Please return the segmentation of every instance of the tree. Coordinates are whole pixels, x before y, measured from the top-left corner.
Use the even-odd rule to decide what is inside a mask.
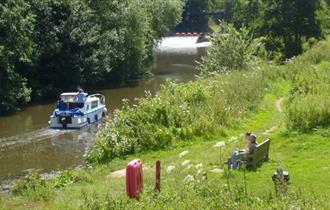
[[[257,52],[261,42],[257,39],[253,39],[249,31],[245,26],[237,31],[232,24],[228,24],[224,22],[221,22],[220,25],[223,31],[221,34],[217,34],[211,38],[212,45],[208,51],[206,56],[203,57],[201,63],[199,63],[198,68],[201,72],[201,76],[208,76],[214,73],[226,73],[235,70],[240,70],[248,68],[253,61],[253,57]]]
[[[209,31],[208,24],[207,12],[208,10],[208,0],[187,0],[186,4],[184,8],[184,11],[182,15],[182,22],[177,26],[175,30],[181,32],[204,32]]]
[[[0,114],[13,111],[20,105],[23,105],[29,101],[31,91],[27,86],[25,78],[15,72],[16,67],[23,65],[27,65],[31,64],[31,57],[33,53],[33,43],[31,38],[31,34],[34,28],[34,16],[29,10],[29,5],[23,1],[19,0],[7,0],[7,1],[0,3],[0,86],[1,84],[0,93]]]
[[[34,99],[53,98],[62,91],[71,90],[78,84],[93,87],[115,82],[120,83],[128,79],[142,74],[151,60],[152,52],[155,43],[179,22],[184,0],[124,0],[118,1],[100,0],[96,1],[92,0],[3,0],[0,6],[0,114],[13,110],[17,107],[24,104],[30,100],[30,95]]]
[[[257,37],[266,37],[266,48],[270,51],[274,52],[273,57],[279,60],[283,60],[286,58],[290,58],[301,53],[303,42],[311,38],[320,38],[322,35],[322,31],[321,22],[317,13],[321,10],[321,0],[270,0],[252,0],[246,1],[240,0],[235,2],[233,12],[233,16],[232,21],[236,27],[240,27],[242,24],[245,25],[251,29]]]

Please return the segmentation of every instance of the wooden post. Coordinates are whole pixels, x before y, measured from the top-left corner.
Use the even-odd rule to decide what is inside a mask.
[[[162,162],[158,161],[156,163],[156,178],[155,189],[159,191],[160,191],[161,175],[161,163]]]

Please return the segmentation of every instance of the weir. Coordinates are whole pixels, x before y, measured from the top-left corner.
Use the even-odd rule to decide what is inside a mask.
[[[205,49],[211,45],[211,42],[203,40],[204,35],[199,35],[197,36],[173,36],[167,37],[161,40],[158,44],[155,50],[155,53],[164,54],[179,54],[198,55],[205,52]]]

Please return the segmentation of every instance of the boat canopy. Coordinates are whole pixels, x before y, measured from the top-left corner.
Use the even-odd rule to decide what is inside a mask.
[[[62,100],[67,103],[73,103],[77,102],[77,92],[69,92],[67,93],[63,93],[60,95]],[[87,96],[89,94],[86,93],[84,93],[87,98]]]

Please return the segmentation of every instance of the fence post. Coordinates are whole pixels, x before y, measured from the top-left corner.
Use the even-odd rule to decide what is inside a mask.
[[[157,161],[156,164],[156,178],[155,189],[159,191],[160,191],[161,175],[161,161]]]

